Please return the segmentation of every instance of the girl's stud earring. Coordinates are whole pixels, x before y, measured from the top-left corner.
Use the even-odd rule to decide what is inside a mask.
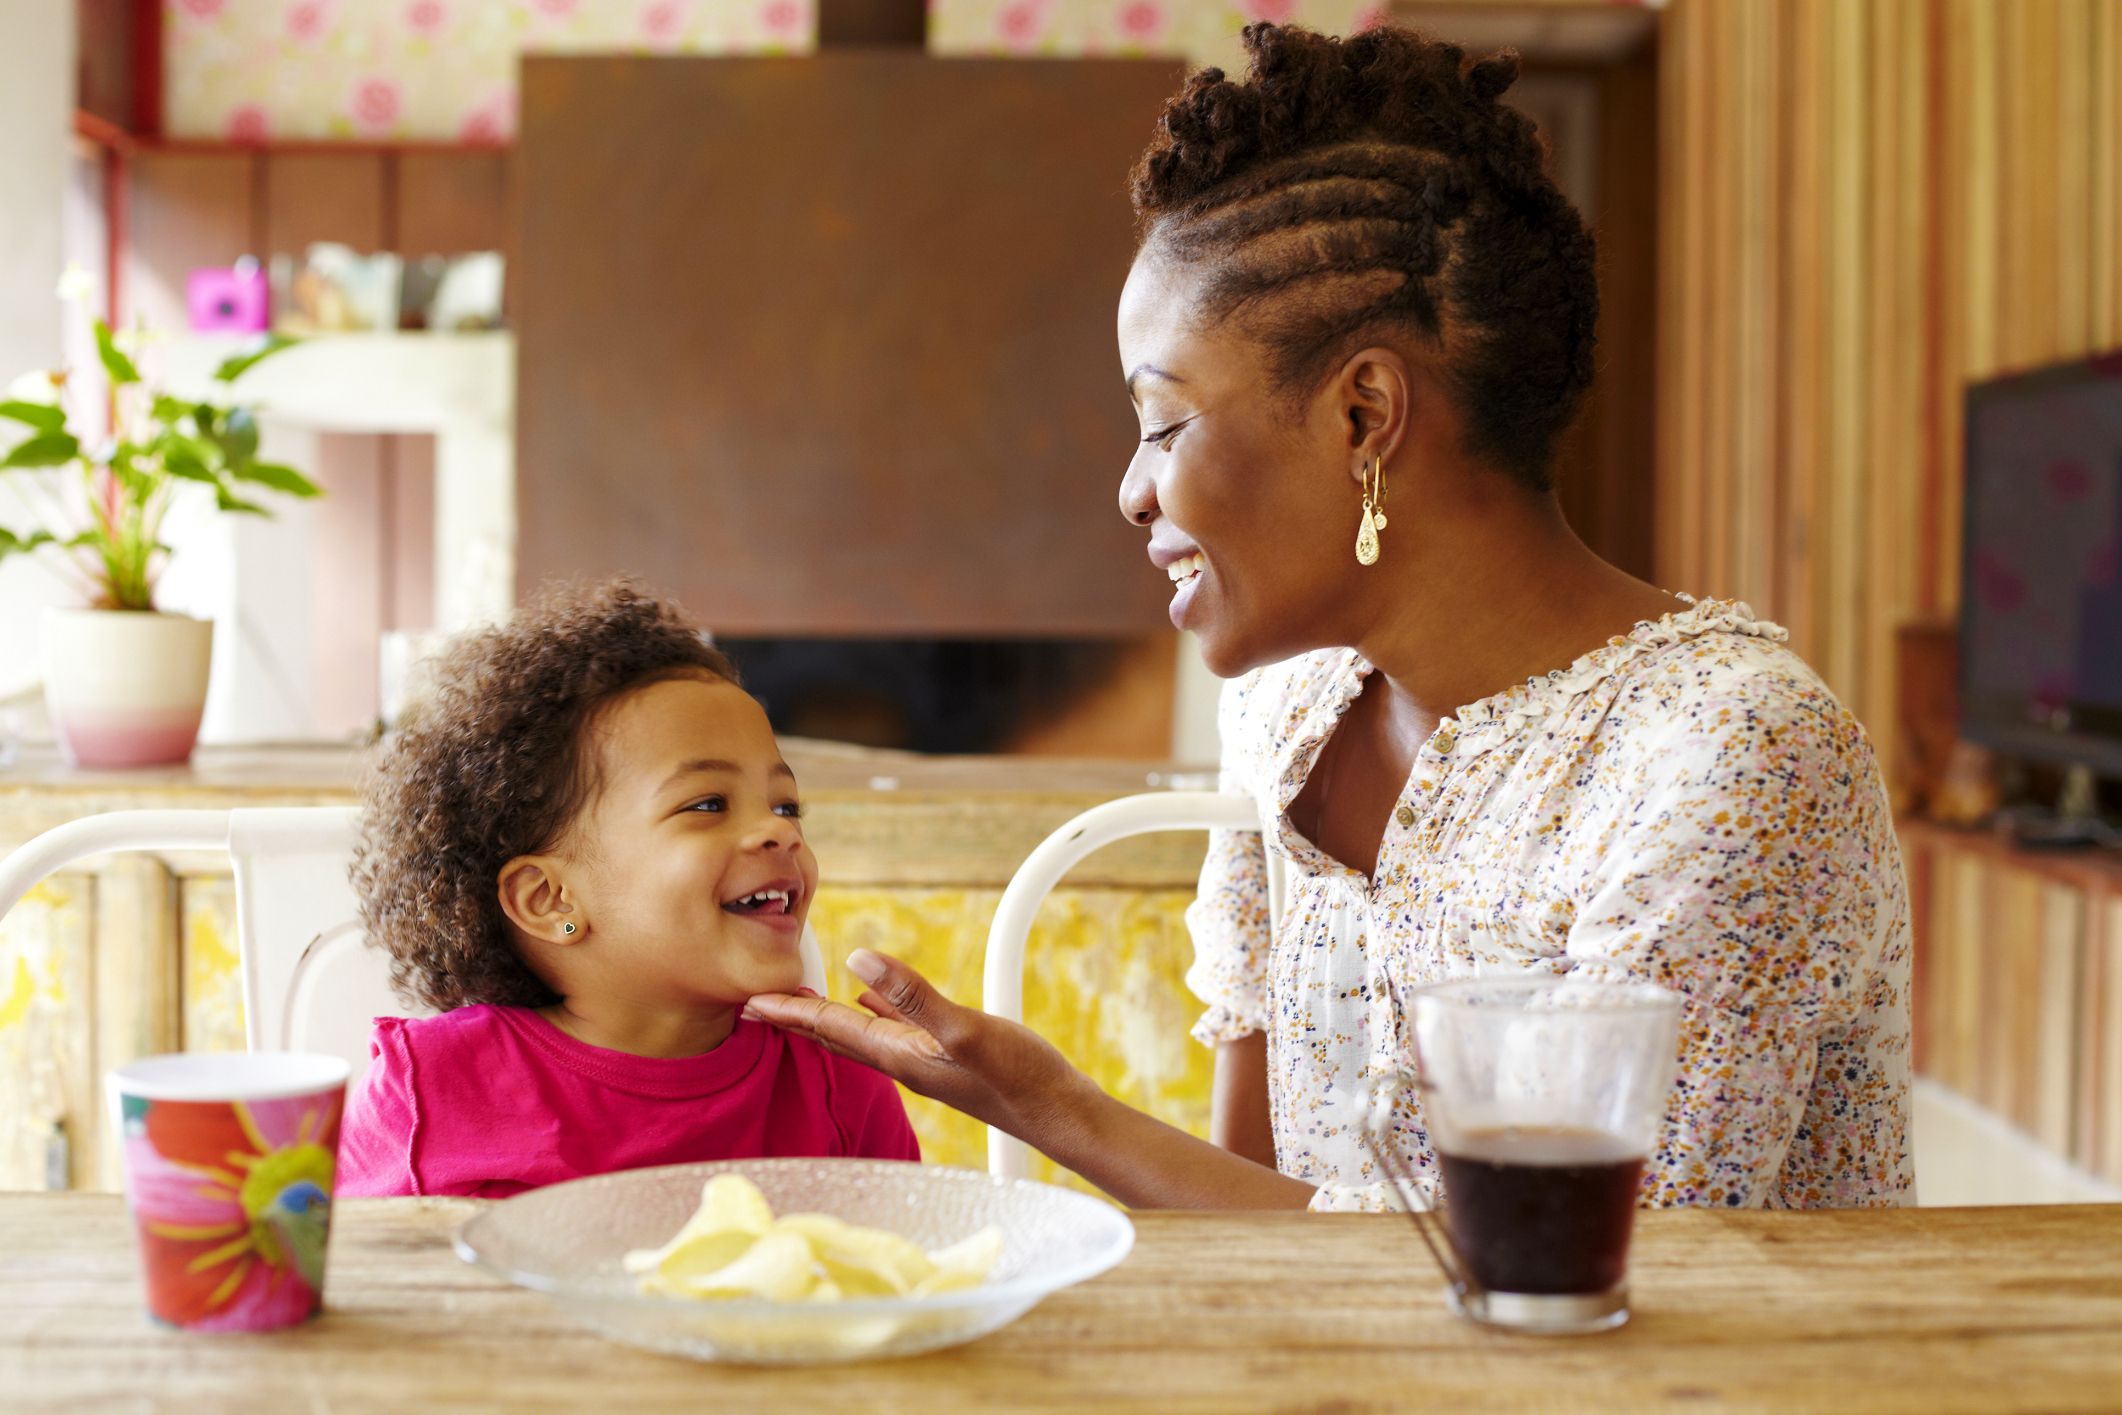
[[[575,923],[571,921],[563,921],[561,928],[561,933],[566,936],[573,936],[577,931],[577,927]]]

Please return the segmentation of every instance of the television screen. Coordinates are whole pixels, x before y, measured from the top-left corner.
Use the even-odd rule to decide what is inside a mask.
[[[2105,775],[2122,775],[2122,351],[2107,356],[1973,385],[1967,402],[1960,687],[1963,735],[2010,754],[2088,766]]]

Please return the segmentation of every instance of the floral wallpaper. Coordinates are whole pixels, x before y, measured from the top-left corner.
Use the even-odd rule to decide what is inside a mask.
[[[507,142],[515,133],[517,57],[524,52],[605,51],[735,54],[804,53],[815,48],[815,0],[165,0],[165,129],[173,137],[260,143],[291,140]]]
[[[1040,57],[1173,55],[1196,65],[1216,64],[1235,71],[1243,67],[1238,32],[1253,21],[1296,22],[1327,33],[1348,34],[1382,23],[1384,0],[930,0],[929,49],[936,54],[1017,54]]]
[[[308,140],[506,143],[516,127],[516,59],[524,52],[611,51],[731,54],[809,53],[816,47],[816,0],[165,0],[165,128],[173,137],[253,143]],[[1384,0],[929,0],[930,52],[949,55],[1018,54],[1039,57],[1173,55],[1195,63],[1239,67],[1238,31],[1253,20],[1297,21],[1330,33],[1350,33],[1380,22]]]

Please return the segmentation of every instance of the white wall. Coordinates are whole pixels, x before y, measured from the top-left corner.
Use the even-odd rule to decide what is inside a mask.
[[[310,672],[306,656],[311,635],[311,583],[308,564],[314,516],[311,505],[275,497],[275,519],[220,514],[202,488],[185,488],[195,493],[173,502],[163,537],[176,549],[157,587],[157,607],[215,621],[212,676],[200,737],[207,744],[307,741],[315,737]],[[316,436],[263,420],[261,456],[312,471],[317,466]]]
[[[61,359],[61,308],[53,289],[63,264],[62,212],[67,181],[74,73],[73,5],[43,0],[0,0],[0,183],[0,390],[25,370],[55,367]],[[65,590],[48,572],[17,559],[0,566],[0,700],[22,691],[40,679],[35,667],[35,626],[44,604],[68,602]],[[21,526],[21,505],[0,479],[0,523]]]
[[[1223,681],[1212,674],[1202,660],[1198,644],[1191,634],[1181,633],[1175,637],[1178,665],[1172,759],[1185,765],[1215,767],[1221,759],[1217,717],[1217,707]]]
[[[2122,1188],[2089,1174],[2011,1126],[2009,1122],[1932,1081],[1918,1080],[1914,1087],[1913,1146],[1919,1202],[1927,1206],[1957,1207],[1968,1206],[2122,1202]]]

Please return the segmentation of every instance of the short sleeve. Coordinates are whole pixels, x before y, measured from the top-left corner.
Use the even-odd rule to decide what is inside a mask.
[[[1778,1177],[1804,1122],[1820,1061],[1823,1033],[1844,1034],[1862,1007],[1896,927],[1905,927],[1905,883],[1876,762],[1860,727],[1823,690],[1777,681],[1694,712],[1645,759],[1631,811],[1586,889],[1566,945],[1571,975],[1597,981],[1649,981],[1684,995],[1678,1081],[1646,1179],[1647,1203],[1756,1206],[1783,1202]]]
[[[1265,847],[1259,830],[1211,830],[1196,897],[1184,914],[1196,954],[1186,977],[1187,985],[1208,1008],[1191,1031],[1196,1040],[1210,1047],[1266,1029],[1268,965],[1271,943]],[[1244,765],[1245,754],[1234,719],[1235,683],[1225,685],[1218,714],[1223,744],[1219,788],[1227,793],[1258,797]]]
[[[413,1162],[413,1150],[420,1120],[414,1085],[413,1059],[401,1018],[377,1018],[371,1038],[371,1065],[349,1097],[342,1119],[334,1194],[344,1197],[404,1196],[423,1193]]]

